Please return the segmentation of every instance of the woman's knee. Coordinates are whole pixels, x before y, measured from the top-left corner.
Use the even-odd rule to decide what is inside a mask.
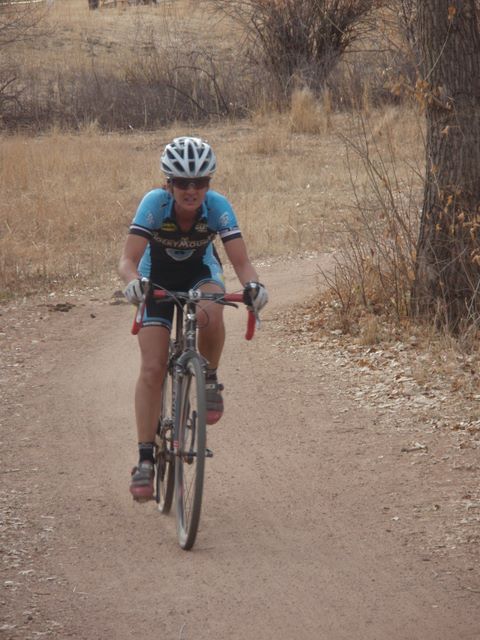
[[[144,384],[152,388],[161,388],[166,369],[168,356],[169,332],[165,327],[150,327],[140,331],[139,340],[141,356],[141,361],[139,382]]]
[[[197,318],[199,330],[207,333],[214,332],[223,331],[224,327],[223,314],[223,308],[218,305],[213,305],[209,308],[199,310]]]
[[[149,387],[156,388],[161,388],[166,370],[166,362],[158,361],[145,361],[141,363],[140,374],[140,380]]]

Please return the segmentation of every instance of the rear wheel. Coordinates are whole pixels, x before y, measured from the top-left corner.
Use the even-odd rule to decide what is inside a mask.
[[[183,373],[179,381],[176,402],[176,413],[178,440],[178,451],[175,462],[175,483],[178,537],[180,546],[186,550],[191,549],[194,544],[199,524],[202,500],[206,449],[206,414],[205,381],[204,373],[200,358],[197,353],[191,353],[183,362]]]
[[[173,450],[173,383],[171,371],[167,371],[163,385],[162,396],[162,407],[155,441],[156,447],[155,457],[156,499],[158,505],[159,511],[166,514],[170,511],[172,503],[174,490],[174,464],[175,458]]]

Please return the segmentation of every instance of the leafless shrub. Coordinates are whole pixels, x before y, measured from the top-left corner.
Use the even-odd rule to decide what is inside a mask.
[[[45,34],[46,30],[44,23],[47,11],[46,7],[23,5],[5,5],[0,4],[0,122],[6,110],[11,108],[20,109],[20,100],[23,89],[20,82],[20,72],[18,63],[15,59],[12,51],[14,46],[36,38],[41,34]]]
[[[382,149],[376,140],[376,134],[364,118],[359,118],[361,136],[354,138],[343,137],[348,153],[348,166],[354,198],[354,216],[344,222],[344,240],[336,258],[336,266],[332,275],[324,274],[329,288],[337,302],[338,311],[343,329],[351,326],[363,312],[386,316],[398,321],[409,316],[410,294],[414,276],[415,252],[418,230],[422,178],[413,166],[409,166],[400,174],[394,146],[388,138]],[[354,160],[359,164],[366,178],[361,186],[358,182],[358,167],[354,170]]]
[[[230,0],[209,0],[215,10],[229,15],[243,27],[250,54],[250,62],[264,67],[275,77],[280,87],[288,96],[298,84],[307,86],[317,92],[323,88],[328,77],[344,52],[359,34],[359,27],[362,19],[379,3],[375,0],[238,0],[234,2]]]
[[[17,84],[18,74],[17,68],[12,64],[0,64],[0,118],[6,109],[12,104],[18,108],[20,105],[20,94],[21,92]]]
[[[44,34],[45,30],[44,22],[48,10],[45,6],[35,5],[31,6],[23,5],[2,5],[0,2],[0,50],[10,45],[37,38],[41,29]]]
[[[182,50],[179,46],[160,48],[154,45],[150,50],[148,56],[140,57],[126,70],[126,79],[130,89],[134,89],[140,95],[156,94],[161,97],[164,122],[193,119],[200,120],[236,115],[245,115],[246,103],[240,99],[246,84],[251,85],[253,78],[249,81],[248,70],[241,70],[237,62],[224,57],[220,63],[212,52],[205,49]],[[252,90],[249,85],[247,94]]]
[[[106,130],[121,129],[153,129],[176,119],[180,121],[193,119],[200,121],[219,115],[225,115],[228,111],[215,95],[210,95],[193,70],[190,74],[185,71],[182,78],[176,77],[172,82],[171,71],[167,69],[156,81],[136,73],[123,78],[102,69],[60,75],[44,80],[42,85],[36,83],[34,78],[24,78],[28,83],[28,93],[23,94],[21,104],[11,105],[4,117],[4,124],[9,127],[24,125],[42,129],[54,124],[62,127],[79,129],[89,122],[96,122],[99,127]]]

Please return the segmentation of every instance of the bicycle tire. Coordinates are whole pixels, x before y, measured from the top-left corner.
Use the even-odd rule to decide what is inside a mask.
[[[155,458],[155,479],[156,487],[155,498],[160,512],[167,515],[170,511],[173,499],[174,489],[174,477],[175,457],[173,449],[173,378],[170,366],[165,375],[162,392],[162,407],[155,441],[156,445]]]
[[[181,359],[182,373],[179,378],[175,412],[176,420],[176,428],[175,432],[178,439],[178,448],[175,464],[175,491],[178,540],[181,548],[185,550],[191,549],[195,541],[199,524],[203,493],[206,447],[206,412],[205,379],[202,363],[199,355],[195,351],[184,355]]]

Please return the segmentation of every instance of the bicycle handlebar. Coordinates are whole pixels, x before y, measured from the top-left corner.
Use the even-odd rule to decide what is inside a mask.
[[[244,303],[243,293],[219,293],[203,292],[195,290],[196,295],[192,297],[191,292],[186,292],[168,291],[159,289],[155,289],[150,295],[159,300],[168,299],[185,302],[191,300],[196,301],[205,300],[217,303]],[[143,301],[139,306],[135,314],[131,332],[133,335],[137,335],[142,326],[143,317],[146,304],[146,295]],[[257,324],[257,318],[254,312],[248,308],[247,328],[245,336],[246,341],[253,338]]]

